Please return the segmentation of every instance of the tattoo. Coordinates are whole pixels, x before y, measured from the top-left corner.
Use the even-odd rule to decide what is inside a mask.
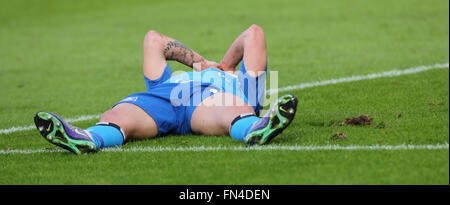
[[[193,67],[193,64],[196,63],[205,61],[205,59],[199,55],[196,56],[194,52],[189,48],[180,42],[178,41],[169,41],[164,49],[164,54],[167,60],[175,60],[184,64],[188,66]]]

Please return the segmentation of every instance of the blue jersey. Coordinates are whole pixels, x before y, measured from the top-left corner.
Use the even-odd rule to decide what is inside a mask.
[[[204,92],[202,96],[201,101],[212,94],[219,92],[225,92],[230,93],[242,99],[246,104],[250,104],[248,98],[241,86],[241,84],[238,80],[238,76],[231,74],[215,68],[209,68],[199,72],[184,72],[180,74],[172,76],[167,80],[162,83],[190,84],[188,86],[193,88],[193,94],[199,91],[203,88]],[[193,96],[199,96],[197,95],[191,95],[191,100],[189,101],[193,104],[199,104],[194,102],[197,99],[192,99]],[[252,106],[257,109],[255,102]]]

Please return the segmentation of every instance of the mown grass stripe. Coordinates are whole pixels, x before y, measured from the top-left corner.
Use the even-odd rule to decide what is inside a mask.
[[[129,148],[117,147],[104,149],[100,152],[200,152],[223,151],[268,151],[272,150],[283,151],[304,151],[337,150],[351,151],[360,150],[432,150],[449,149],[449,143],[444,144],[412,145],[403,144],[397,145],[348,145],[344,146],[338,145],[329,145],[321,146],[313,145],[301,146],[297,145],[291,146],[281,146],[277,145],[257,146],[251,147],[237,146],[233,147],[227,146],[222,146],[208,147],[204,146],[192,147],[133,147]],[[28,149],[26,150],[0,150],[0,154],[30,154],[41,153],[70,152],[60,149]]]

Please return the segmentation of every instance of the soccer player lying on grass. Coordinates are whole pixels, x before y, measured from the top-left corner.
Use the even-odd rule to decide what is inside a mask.
[[[263,30],[256,25],[252,25],[235,40],[223,58],[220,64],[207,60],[178,41],[152,30],[146,34],[143,45],[143,74],[148,92],[133,94],[125,98],[101,115],[100,122],[95,125],[84,130],[68,123],[58,116],[49,112],[37,112],[34,119],[37,128],[42,136],[50,142],[76,154],[94,152],[107,147],[120,146],[128,139],[148,139],[171,134],[178,134],[229,135],[234,139],[243,141],[247,145],[262,145],[269,142],[289,125],[295,116],[298,101],[296,97],[290,94],[282,96],[271,107],[263,117],[257,117],[261,111],[264,98],[265,80],[267,69],[267,60],[266,45]],[[167,60],[175,60],[194,69],[194,72],[188,72],[173,76]],[[240,61],[240,70],[234,70]]]

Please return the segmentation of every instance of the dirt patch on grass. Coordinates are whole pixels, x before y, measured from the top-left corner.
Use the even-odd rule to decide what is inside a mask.
[[[331,137],[332,140],[343,140],[347,138],[347,137],[344,133],[337,131],[339,132],[337,132],[333,135]]]
[[[368,115],[362,115],[358,117],[345,118],[347,119],[343,122],[341,123],[344,125],[354,125],[359,126],[372,125],[373,121],[371,117]]]
[[[436,100],[432,100],[428,102],[428,105],[433,106],[437,106],[444,105],[444,102]]]
[[[373,124],[373,119],[368,115],[361,115],[357,117],[350,117],[345,119],[345,121],[336,121],[329,124],[332,126],[341,125],[346,125],[363,126],[369,126]]]

